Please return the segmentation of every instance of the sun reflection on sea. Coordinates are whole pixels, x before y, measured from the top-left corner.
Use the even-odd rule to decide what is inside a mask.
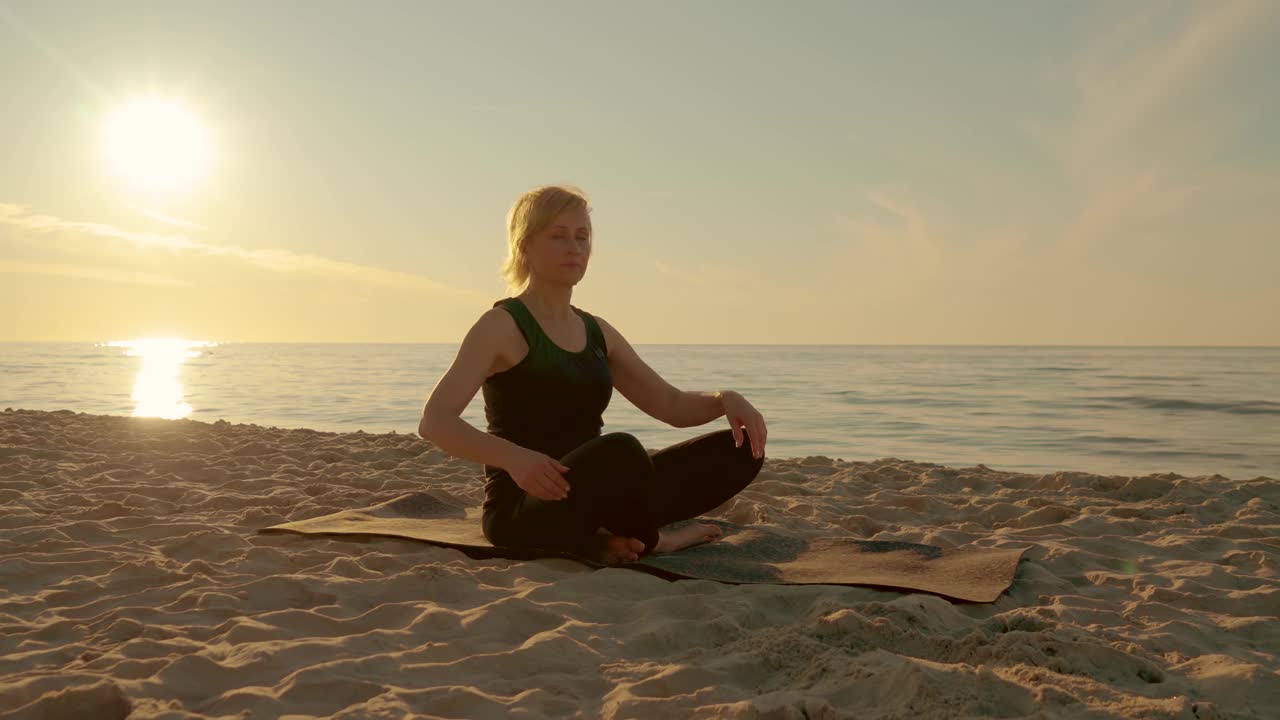
[[[179,380],[181,366],[186,360],[201,357],[201,348],[217,346],[216,342],[166,338],[144,339],[106,342],[104,346],[125,348],[125,356],[142,358],[142,365],[135,379],[131,399],[137,404],[131,414],[136,417],[156,417],[168,419],[180,419],[192,413],[192,407],[182,400],[182,386]]]

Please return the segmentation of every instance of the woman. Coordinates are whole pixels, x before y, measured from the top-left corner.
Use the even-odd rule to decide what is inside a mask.
[[[483,463],[486,477],[482,518],[484,535],[495,545],[565,549],[613,564],[716,540],[719,526],[696,522],[668,532],[658,528],[714,509],[752,482],[763,464],[767,430],[761,414],[737,392],[685,392],[670,385],[642,361],[617,328],[570,304],[574,286],[583,279],[592,251],[592,230],[587,199],[577,188],[553,185],[535,188],[518,197],[507,216],[509,253],[502,271],[514,296],[495,302],[466,334],[455,359],[428,397],[418,433],[450,454]],[[698,426],[725,415],[731,428],[703,435],[650,454],[632,434],[601,434],[602,416],[615,388],[644,413],[677,427]],[[488,432],[481,432],[460,418],[461,413],[483,387]]]

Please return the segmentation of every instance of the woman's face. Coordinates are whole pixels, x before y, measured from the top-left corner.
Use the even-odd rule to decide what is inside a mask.
[[[567,284],[575,284],[584,276],[591,251],[591,230],[586,210],[571,210],[563,213],[554,220],[551,226],[532,238],[533,242],[528,250],[531,272],[544,280],[558,281]]]

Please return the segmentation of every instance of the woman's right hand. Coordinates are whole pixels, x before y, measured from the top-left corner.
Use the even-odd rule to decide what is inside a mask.
[[[527,493],[542,500],[564,500],[569,492],[569,484],[561,474],[571,469],[546,454],[522,447],[506,469],[516,484]]]

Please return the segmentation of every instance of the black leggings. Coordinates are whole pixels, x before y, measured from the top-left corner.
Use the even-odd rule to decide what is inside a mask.
[[[690,439],[650,454],[633,435],[621,432],[599,435],[558,459],[571,470],[562,474],[570,487],[567,499],[547,501],[521,491],[520,497],[503,504],[484,516],[484,535],[496,545],[552,548],[586,552],[599,526],[616,535],[639,538],[646,546],[641,555],[652,554],[663,526],[708,512],[735,496],[756,477],[765,460],[752,457],[751,440],[744,430],[742,446],[735,447],[731,430],[726,429]]]

